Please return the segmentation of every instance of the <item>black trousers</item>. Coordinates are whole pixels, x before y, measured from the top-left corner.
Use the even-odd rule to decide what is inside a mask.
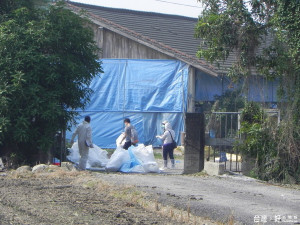
[[[170,159],[174,159],[173,153],[174,149],[173,147],[173,143],[167,143],[169,144],[164,144],[163,147],[163,159],[166,160],[167,160],[168,156],[168,154]]]
[[[128,150],[128,148],[132,145],[131,141],[126,141],[123,146],[123,149]]]

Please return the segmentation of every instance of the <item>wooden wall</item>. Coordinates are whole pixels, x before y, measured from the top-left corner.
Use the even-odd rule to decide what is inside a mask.
[[[129,39],[116,33],[104,28],[102,28],[95,24],[91,25],[93,29],[95,34],[94,39],[98,46],[102,50],[99,54],[99,58],[127,59],[174,59],[174,58],[159,52],[151,48]],[[188,107],[187,112],[191,113],[195,111],[195,71],[196,71],[194,67],[190,66],[189,72],[188,93]]]
[[[94,38],[97,44],[102,50],[99,54],[99,58],[106,58],[139,59],[175,59],[148,47],[118,34],[107,29],[99,27],[98,25],[94,24],[92,27],[95,33],[95,37]]]

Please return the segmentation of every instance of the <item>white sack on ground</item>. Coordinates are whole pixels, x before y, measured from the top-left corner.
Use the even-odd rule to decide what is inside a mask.
[[[107,151],[103,150],[99,147],[93,143],[94,147],[89,149],[89,154],[87,163],[86,168],[97,167],[105,167],[107,163],[109,160],[107,155]],[[67,159],[74,163],[78,164],[79,162],[80,154],[79,156],[78,142],[75,142],[72,147],[72,148],[69,149],[70,154],[67,157]]]
[[[106,165],[106,170],[111,172],[115,172],[119,171],[119,170],[123,164],[129,161],[130,161],[130,157],[128,151],[123,149],[124,148],[118,147],[117,148],[111,156],[107,164]]]
[[[139,162],[140,162],[144,169],[146,173],[153,172],[151,173],[156,173],[160,172],[159,168],[154,156],[153,149],[152,145],[146,146],[143,145],[145,144],[140,144],[136,147],[133,147],[132,150],[133,153]]]
[[[133,167],[133,169],[132,167],[128,173],[146,173],[146,172],[143,167],[142,165],[137,165]]]
[[[130,150],[140,165],[136,165],[136,163],[133,163],[134,159],[131,158],[129,153],[128,150],[124,150],[119,145],[116,150],[115,150],[106,166],[106,170],[109,171],[113,172],[120,171],[121,167],[122,168],[122,172],[135,173],[148,173],[150,172],[155,173],[159,173],[160,171],[154,157],[153,150],[152,146],[144,146],[143,144],[139,144],[137,147],[132,146],[131,145]],[[116,143],[120,143],[120,140],[121,136],[117,139]],[[133,164],[133,167],[129,166]]]

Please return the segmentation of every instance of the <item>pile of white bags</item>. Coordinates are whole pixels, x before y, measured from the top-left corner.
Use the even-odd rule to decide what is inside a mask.
[[[153,150],[152,146],[145,146],[142,144],[140,144],[136,147],[132,146],[127,150],[122,149],[119,145],[112,155],[106,166],[106,170],[114,172],[118,171],[128,173],[159,173],[160,171],[154,157]]]
[[[105,167],[109,159],[107,155],[107,151],[103,150],[99,147],[93,143],[94,147],[89,149],[89,154],[87,163],[86,168],[89,169],[93,167]],[[69,149],[70,154],[67,157],[67,159],[74,163],[78,164],[80,158],[78,146],[78,142],[75,142],[72,147],[72,148]]]
[[[106,165],[106,170],[112,172],[117,172],[121,168],[124,163],[130,161],[130,157],[128,151],[123,149],[124,148],[118,147],[117,148],[111,156],[107,164]]]
[[[103,150],[99,147],[94,144],[94,148],[90,148],[89,153],[87,164],[86,168],[89,169],[103,167],[108,171],[115,172],[119,171],[126,173],[159,173],[160,171],[154,157],[153,150],[152,146],[145,146],[144,144],[140,144],[136,147],[132,146],[127,150],[125,150],[121,147],[124,143],[124,139],[120,145],[122,139],[124,134],[121,134],[116,141],[117,147],[116,149],[109,159],[107,155],[107,151]],[[80,158],[78,146],[78,142],[75,142],[70,150],[69,148],[70,153],[67,157],[67,159],[74,163],[78,164]]]
[[[152,145],[146,146],[145,146],[142,144],[141,144],[136,147],[132,148],[133,153],[136,157],[143,167],[144,171],[147,173],[151,172],[156,173],[160,172],[157,162],[156,162],[154,157]]]

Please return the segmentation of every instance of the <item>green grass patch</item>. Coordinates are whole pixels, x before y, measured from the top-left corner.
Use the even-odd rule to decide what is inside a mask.
[[[113,153],[115,150],[116,149],[103,149],[106,150],[108,154],[106,155],[109,157],[110,159],[110,157]]]
[[[162,153],[154,152],[154,155],[155,159],[162,159],[163,157],[162,158]]]

